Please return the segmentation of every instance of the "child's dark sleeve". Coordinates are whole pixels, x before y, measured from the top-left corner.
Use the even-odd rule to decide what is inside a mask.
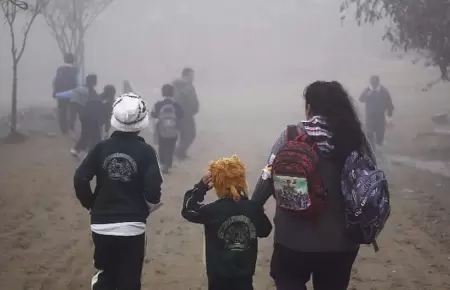
[[[94,196],[90,184],[90,182],[97,173],[99,167],[98,144],[94,149],[90,151],[86,157],[82,162],[76,171],[74,177],[74,185],[76,196],[80,202],[83,207],[89,210],[91,209],[94,201]]]
[[[155,150],[151,147],[151,151],[148,157],[150,160],[149,165],[146,170],[144,177],[145,178],[144,183],[144,197],[149,207],[156,204],[160,203],[161,199],[161,188],[163,181],[158,161]]]
[[[183,206],[181,214],[187,220],[194,223],[205,224],[210,220],[208,216],[209,209],[211,205],[210,204],[204,205],[202,203],[207,192],[207,187],[202,181],[192,189],[186,192],[184,197]]]
[[[269,236],[272,230],[272,225],[267,215],[265,214],[264,209],[263,207],[258,205],[258,215],[259,221],[258,225],[256,229],[257,233],[257,236],[260,238],[264,238]]]

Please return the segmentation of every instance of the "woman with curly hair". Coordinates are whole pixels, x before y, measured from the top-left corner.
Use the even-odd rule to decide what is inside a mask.
[[[341,171],[349,154],[354,151],[367,151],[369,146],[351,98],[341,84],[337,82],[316,81],[307,87],[304,94],[306,119],[298,124],[287,127],[275,143],[270,153],[267,164],[256,186],[252,199],[263,204],[272,196],[278,196],[274,224],[274,250],[271,263],[271,275],[275,282],[277,290],[307,290],[306,285],[312,277],[314,290],[344,290],[348,288],[352,267],[359,249],[359,244],[355,243],[346,233],[344,198],[342,196],[340,178]],[[299,202],[299,207],[303,206],[312,208],[313,198],[312,192],[317,188],[324,189],[325,197],[323,203],[317,203],[319,213],[313,216],[300,216],[300,210],[294,213],[280,206],[280,195],[275,194],[279,177],[272,170],[282,154],[287,158],[295,156],[295,152],[290,155],[280,153],[290,146],[292,131],[298,135],[294,138],[306,137],[307,142],[314,144],[311,156],[301,156],[303,160],[318,160],[317,172],[319,183],[311,183],[309,178],[306,183],[299,178],[288,179],[287,188],[293,183],[296,191],[300,191],[302,196],[306,196],[304,205]],[[285,159],[281,159],[286,164],[291,164]],[[283,188],[283,194],[290,194]],[[296,206],[295,202],[286,204]],[[287,170],[295,171],[297,167]]]

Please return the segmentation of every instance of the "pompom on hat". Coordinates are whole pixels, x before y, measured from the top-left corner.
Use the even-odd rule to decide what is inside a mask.
[[[139,96],[135,94],[131,93],[127,93],[122,95],[117,99],[113,105],[112,115],[111,120],[111,126],[115,128],[117,131],[128,132],[136,132],[141,131],[145,129],[149,126],[149,114],[146,102]]]

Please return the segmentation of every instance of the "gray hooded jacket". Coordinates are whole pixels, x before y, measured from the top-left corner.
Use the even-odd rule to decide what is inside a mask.
[[[174,98],[178,104],[179,103],[183,110],[185,118],[191,118],[198,113],[199,109],[199,104],[196,91],[194,86],[192,82],[182,79],[178,79],[173,82],[174,92]]]

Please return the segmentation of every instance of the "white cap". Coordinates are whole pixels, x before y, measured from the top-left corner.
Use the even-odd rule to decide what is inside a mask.
[[[115,128],[119,131],[126,132],[137,132],[143,130],[149,126],[149,115],[146,102],[139,96],[135,94],[131,93],[127,93],[122,95],[117,99],[113,105],[113,110],[111,120],[111,126]]]

